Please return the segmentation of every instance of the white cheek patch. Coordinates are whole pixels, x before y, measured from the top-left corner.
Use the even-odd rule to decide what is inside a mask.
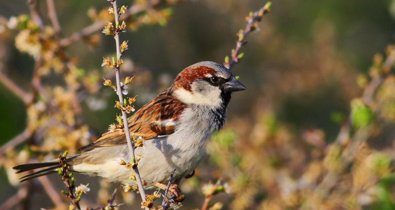
[[[214,108],[218,108],[221,106],[222,102],[220,94],[221,94],[220,90],[216,89],[211,91],[205,95],[203,95],[199,93],[193,93],[182,88],[181,88],[174,91],[174,95],[181,101],[187,104],[191,104],[204,105],[211,106]]]

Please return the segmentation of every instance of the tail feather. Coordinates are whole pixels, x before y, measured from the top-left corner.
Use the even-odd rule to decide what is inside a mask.
[[[52,174],[56,172],[57,171],[54,170],[50,171],[46,171],[42,173],[38,173],[30,174],[20,178],[20,182],[22,182],[30,180],[38,177],[47,175]]]
[[[20,181],[23,182],[37,177],[44,176],[50,174],[55,173],[58,171],[56,169],[60,167],[60,163],[56,161],[52,161],[50,162],[36,163],[32,163],[24,164],[13,167],[14,170],[16,170],[16,173],[28,173],[20,178]],[[66,162],[70,162],[79,155],[76,155],[71,157],[67,158]]]
[[[14,170],[18,170],[17,171],[16,173],[20,173],[36,169],[43,168],[51,166],[59,165],[58,162],[46,162],[42,163],[32,163],[24,164],[13,167]]]
[[[32,163],[24,164],[13,167],[14,170],[16,170],[16,173],[24,173],[26,172],[27,174],[21,177],[20,176],[20,181],[23,182],[37,177],[46,175],[54,173],[56,173],[56,169],[60,166],[58,162],[54,161],[52,162],[36,163]]]

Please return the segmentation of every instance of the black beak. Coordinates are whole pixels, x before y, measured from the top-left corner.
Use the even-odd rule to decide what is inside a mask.
[[[226,92],[230,92],[241,91],[245,90],[246,88],[240,81],[235,79],[236,78],[232,78],[231,80],[227,82],[222,85],[222,89]]]

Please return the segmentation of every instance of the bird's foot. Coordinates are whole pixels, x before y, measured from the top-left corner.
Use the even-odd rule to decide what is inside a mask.
[[[178,203],[184,200],[184,196],[181,192],[180,188],[179,188],[178,184],[173,183],[168,186],[164,184],[160,183],[156,183],[155,186],[161,189],[166,191],[167,189],[168,195],[165,196],[167,196],[171,199]]]

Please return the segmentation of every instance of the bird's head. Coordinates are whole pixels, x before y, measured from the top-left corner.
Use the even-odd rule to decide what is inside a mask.
[[[209,61],[203,61],[187,67],[178,74],[172,87],[173,95],[181,101],[186,104],[202,105],[209,106],[213,108],[217,108],[228,105],[232,92],[245,90],[245,86],[238,80],[235,77],[230,71],[221,64]]]

